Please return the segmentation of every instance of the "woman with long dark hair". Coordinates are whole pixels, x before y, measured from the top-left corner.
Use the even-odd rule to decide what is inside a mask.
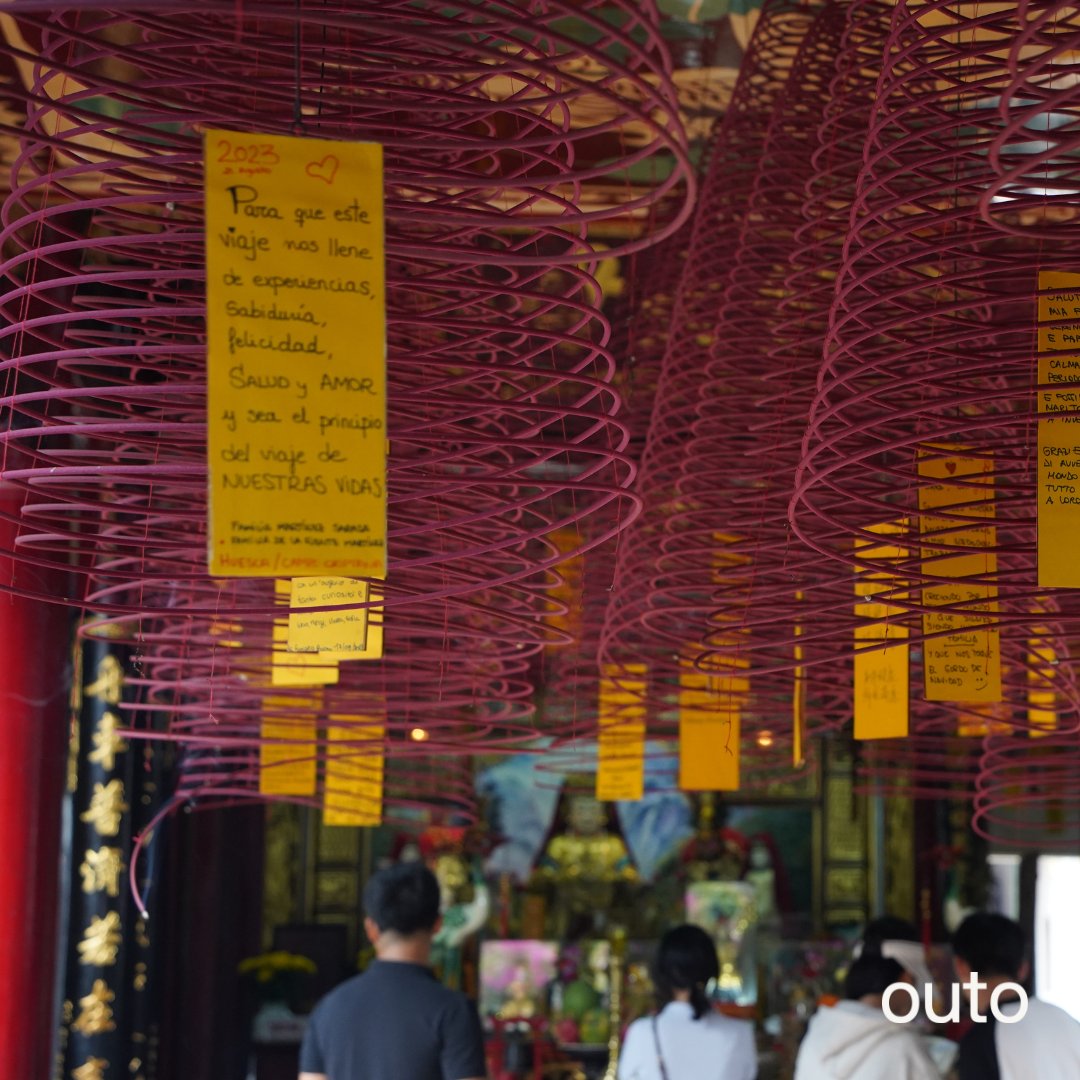
[[[661,940],[653,974],[659,1014],[634,1021],[628,1029],[618,1068],[618,1080],[754,1080],[757,1074],[756,1047],[751,1023],[728,1018],[715,1010],[706,993],[707,985],[720,974],[715,944],[700,926],[682,925],[667,932]]]

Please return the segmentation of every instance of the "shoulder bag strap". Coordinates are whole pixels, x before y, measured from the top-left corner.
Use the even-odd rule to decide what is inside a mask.
[[[653,1014],[652,1021],[652,1027],[658,1065],[660,1070],[661,1080],[669,1080],[665,1064],[661,1050],[658,1031],[658,1017]]]

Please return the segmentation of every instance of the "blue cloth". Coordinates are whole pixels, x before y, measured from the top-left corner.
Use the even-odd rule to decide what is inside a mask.
[[[300,1054],[300,1071],[326,1075],[329,1080],[470,1080],[487,1076],[482,1028],[475,1007],[464,994],[444,988],[426,966],[402,962],[376,960],[361,974],[340,985],[322,999],[311,1015]]]

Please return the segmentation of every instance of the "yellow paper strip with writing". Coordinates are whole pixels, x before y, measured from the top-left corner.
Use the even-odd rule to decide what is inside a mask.
[[[644,766],[647,671],[645,664],[630,664],[623,666],[605,665],[600,682],[598,706],[598,759],[596,798],[601,801],[641,799],[644,789]]]
[[[367,609],[362,606],[351,610],[311,612],[290,611],[288,619],[288,651],[293,652],[308,652],[329,653],[339,660],[363,655],[366,649],[368,622]],[[295,578],[291,578],[290,609],[352,603],[365,604],[369,597],[368,582],[345,578]]]
[[[872,651],[860,647],[860,642],[906,639],[909,635],[907,627],[895,619],[904,609],[871,598],[880,593],[896,589],[900,583],[894,573],[862,570],[855,584],[856,596],[869,598],[855,605],[855,616],[868,622],[856,626],[853,682],[854,738],[861,739],[905,737],[909,729],[909,648],[906,643]],[[883,567],[906,556],[906,550],[894,544],[879,544],[863,539],[856,539],[856,548],[861,559],[882,560]],[[902,534],[904,525],[895,523],[880,523],[866,530],[883,536]]]
[[[750,676],[735,673],[740,669],[749,670],[749,659],[736,655],[710,656],[710,664],[723,671],[717,675],[695,667],[693,656],[701,651],[690,642],[684,646],[679,679],[679,787],[691,791],[737,791],[740,783],[740,731],[741,709],[746,703],[750,688]]]
[[[920,535],[949,546],[922,548],[922,567],[927,574],[951,578],[992,577],[997,574],[996,539],[993,475],[993,460],[964,454],[965,447],[949,444],[921,450],[918,465],[921,481],[918,494],[920,511],[941,510],[943,515],[920,514]],[[971,611],[997,615],[997,586],[982,582],[925,583],[922,590],[923,605],[934,607],[961,606],[962,612],[946,611],[923,614],[923,635],[953,631],[936,637],[927,636],[923,642],[925,699],[932,701],[995,702],[1002,700],[999,628]],[[978,519],[970,526],[957,522],[957,518]],[[971,553],[957,553],[954,548],[965,548]]]
[[[300,713],[290,717],[289,710],[301,709],[315,711],[319,704],[317,699],[307,700],[282,697],[267,697],[262,699],[263,715],[260,722],[260,736],[262,740],[285,740],[270,742],[263,741],[260,746],[259,790],[260,794],[310,796],[316,793],[317,756],[316,751],[316,717]]]
[[[272,628],[271,685],[281,687],[323,686],[336,684],[339,679],[338,661],[334,657],[318,653],[288,652],[288,618],[274,619]],[[288,603],[291,592],[291,582],[287,579],[276,579],[275,584],[276,602],[283,605]]]
[[[207,130],[204,143],[207,280],[209,524],[208,551],[210,573],[217,576],[320,576],[385,577],[386,510],[385,325],[382,148],[375,144]]]
[[[1038,523],[1038,584],[1043,587],[1080,588],[1080,560],[1077,556],[1077,538],[1080,534],[1080,416],[1054,415],[1080,409],[1080,273],[1040,271],[1038,290],[1058,290],[1054,295],[1038,297],[1039,324],[1061,320],[1076,320],[1053,327],[1038,327],[1038,383],[1053,389],[1039,391],[1037,519]]]
[[[355,716],[330,715],[327,733],[323,822],[327,825],[376,826],[382,822],[383,788],[385,756],[385,724],[381,719]]]

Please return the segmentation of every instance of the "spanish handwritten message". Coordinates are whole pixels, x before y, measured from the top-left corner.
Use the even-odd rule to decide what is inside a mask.
[[[948,579],[923,584],[922,604],[939,610],[923,613],[925,697],[930,701],[998,702],[1002,700],[999,629],[996,623],[998,586],[989,582],[997,575],[993,460],[990,455],[973,456],[961,446],[947,444],[921,449],[919,460],[919,503],[920,513],[920,536],[924,543],[934,542],[922,549],[922,568],[929,577]]]
[[[1080,273],[1052,271],[1039,273],[1038,323],[1038,382],[1043,389],[1038,393],[1040,419],[1038,425],[1038,584],[1044,587],[1080,587],[1080,560],[1076,555],[1076,542],[1080,532],[1080,356]]]
[[[289,652],[330,653],[337,660],[365,657],[368,622],[366,607],[335,611],[289,610],[287,647]],[[368,603],[369,583],[346,578],[317,578],[293,577],[290,588],[290,609],[301,609],[320,606]]]
[[[209,521],[209,566],[213,576],[385,577],[386,540],[386,435],[385,294],[382,149],[379,145],[208,130],[204,142],[207,270]]]

